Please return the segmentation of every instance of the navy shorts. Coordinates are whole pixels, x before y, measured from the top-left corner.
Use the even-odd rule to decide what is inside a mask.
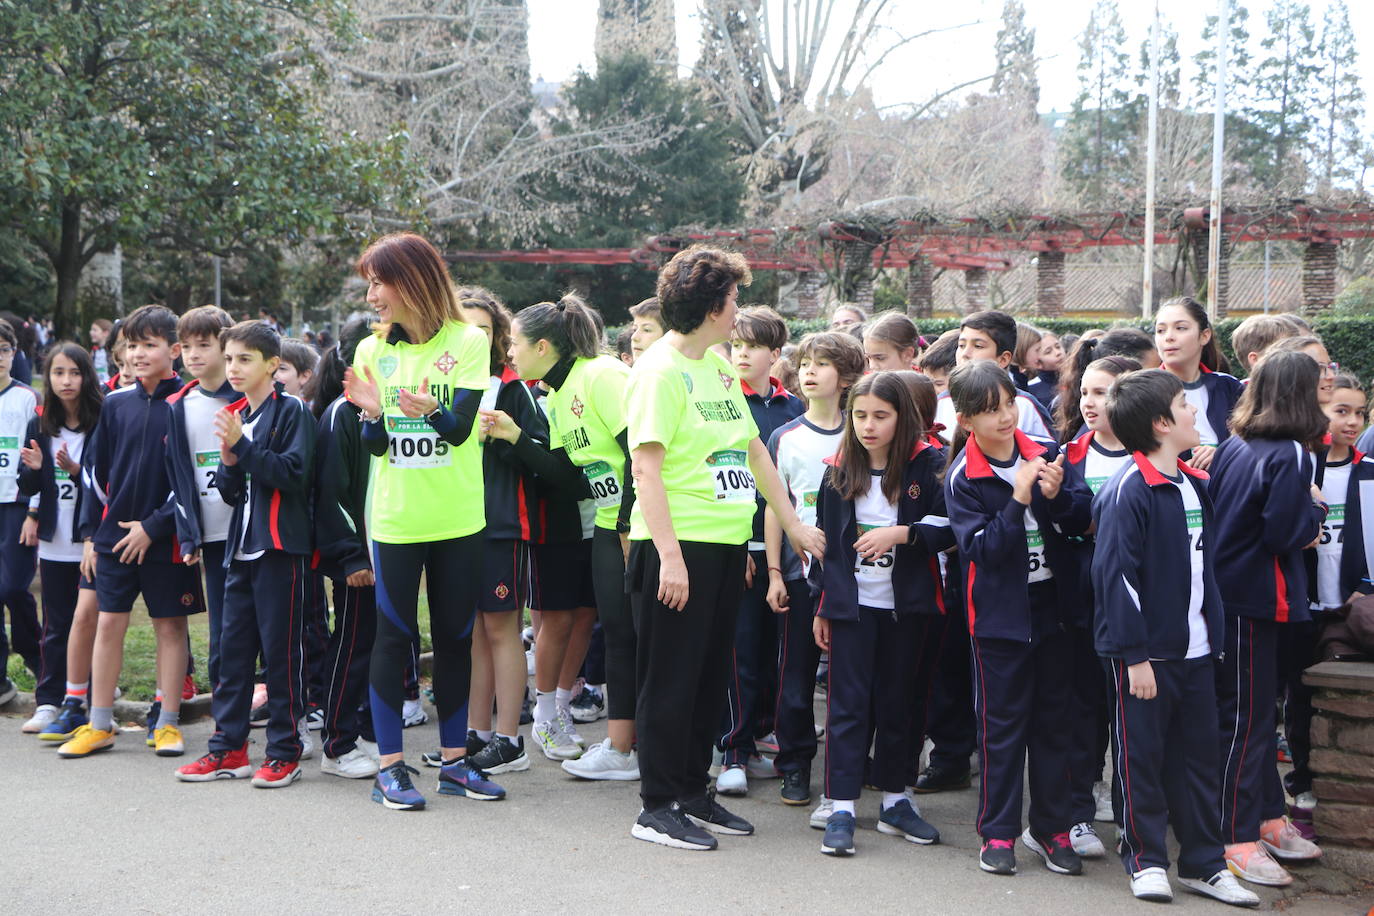
[[[482,575],[482,587],[478,597],[477,609],[485,613],[519,611],[525,606],[527,575],[527,543],[516,539],[486,539]]]
[[[530,573],[529,606],[532,610],[547,611],[567,611],[579,608],[596,606],[592,572],[592,539],[586,539],[575,543],[537,544],[530,545]]]
[[[99,611],[109,613],[130,613],[136,600],[141,593],[150,618],[172,618],[202,613],[205,606],[199,567],[159,562],[145,562],[141,564],[124,564],[111,554],[98,553],[96,587]]]

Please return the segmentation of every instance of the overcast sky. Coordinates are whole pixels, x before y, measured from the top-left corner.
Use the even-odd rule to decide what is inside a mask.
[[[978,21],[976,25],[916,41],[890,56],[875,73],[872,86],[879,104],[892,105],[920,101],[943,88],[991,73],[994,61],[993,45],[1000,22],[1002,0],[963,0],[958,4],[911,0],[892,0],[886,22],[895,34],[908,35],[931,28]],[[1078,40],[1095,0],[1024,0],[1028,23],[1036,31],[1042,111],[1068,109],[1077,93]],[[568,77],[580,66],[594,70],[593,40],[597,0],[529,0],[532,74],[554,82]],[[1192,77],[1191,58],[1200,49],[1205,17],[1216,13],[1215,0],[1160,0],[1161,18],[1178,32],[1185,84]],[[688,69],[698,56],[700,27],[696,0],[676,0],[680,64]],[[1152,6],[1147,0],[1123,0],[1118,4],[1133,56],[1148,37]],[[1347,0],[1351,24],[1357,39],[1374,35],[1374,0]],[[1266,0],[1249,3],[1253,53],[1259,54],[1258,41],[1264,31],[1263,14],[1272,4]],[[1327,0],[1312,0],[1313,20],[1318,31]],[[1362,73],[1374,76],[1374,47],[1360,61]],[[1374,125],[1374,117],[1366,117],[1366,130]],[[840,0],[839,6],[853,8],[846,0]],[[886,48],[890,41],[874,42]]]

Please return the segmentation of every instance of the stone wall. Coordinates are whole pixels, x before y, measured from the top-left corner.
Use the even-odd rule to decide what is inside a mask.
[[[1374,663],[1325,662],[1308,669],[1303,680],[1315,689],[1311,761],[1317,805],[1313,824],[1324,853],[1324,863],[1363,881],[1374,877]]]
[[[1329,310],[1333,305],[1337,290],[1337,254],[1340,242],[1314,242],[1308,244],[1304,251],[1302,265],[1303,308],[1309,314]]]

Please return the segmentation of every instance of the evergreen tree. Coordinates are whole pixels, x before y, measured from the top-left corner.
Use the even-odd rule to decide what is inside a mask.
[[[1324,17],[1317,53],[1320,68],[1316,103],[1319,111],[1313,157],[1320,193],[1329,195],[1336,181],[1352,182],[1359,172],[1362,142],[1360,127],[1364,112],[1364,96],[1358,72],[1358,51],[1351,28],[1345,0],[1331,0]]]
[[[1002,26],[997,35],[995,46],[996,56],[996,69],[991,86],[992,94],[1008,100],[1017,108],[1025,111],[1029,120],[1037,116],[1039,90],[1035,49],[1035,30],[1025,24],[1025,10],[1021,0],[1006,0],[1002,14]]]
[[[1232,3],[1228,16],[1229,32],[1226,63],[1228,108],[1235,111],[1238,101],[1248,97],[1252,80],[1252,60],[1249,50],[1249,10],[1241,3]],[[1196,71],[1194,77],[1194,104],[1200,108],[1210,110],[1213,104],[1216,74],[1215,46],[1218,18],[1210,14],[1206,19],[1202,37],[1202,47],[1194,57]]]
[[[1136,116],[1129,87],[1129,55],[1126,49],[1126,37],[1115,0],[1097,0],[1079,43],[1081,55],[1078,71],[1080,90],[1074,102],[1063,140],[1063,169],[1066,179],[1081,192],[1089,206],[1106,205],[1116,198],[1130,179],[1132,146],[1136,131]]]
[[[1308,5],[1291,0],[1277,0],[1266,13],[1267,33],[1261,43],[1265,55],[1256,68],[1252,105],[1246,112],[1247,117],[1268,139],[1262,148],[1248,150],[1251,167],[1261,186],[1269,192],[1299,194],[1306,182],[1304,157],[1316,122],[1311,106],[1321,66],[1316,62],[1315,34]]]

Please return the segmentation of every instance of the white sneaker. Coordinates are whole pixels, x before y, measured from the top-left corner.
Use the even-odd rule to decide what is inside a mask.
[[[1094,820],[1101,822],[1114,822],[1114,817],[1112,799],[1112,790],[1111,783],[1107,781],[1099,781],[1094,783],[1092,790],[1095,807]]]
[[[1073,826],[1070,831],[1070,838],[1072,847],[1075,853],[1084,858],[1094,858],[1105,857],[1106,851],[1092,824],[1080,823]],[[1153,869],[1145,869],[1149,871]]]
[[[834,812],[834,803],[832,799],[822,796],[819,804],[811,813],[809,819],[809,824],[812,828],[817,829],[824,830],[830,817]]]
[[[1247,907],[1258,907],[1261,899],[1253,892],[1242,886],[1230,872],[1223,869],[1209,879],[1178,878],[1180,884],[1186,889],[1198,894],[1208,896],[1231,905]]]
[[[1164,903],[1172,902],[1173,894],[1166,871],[1163,867],[1149,867],[1133,874],[1131,880],[1131,891],[1136,898],[1148,901]]]
[[[356,747],[361,750],[371,759],[375,762],[379,761],[379,750],[376,743],[365,739],[359,738],[356,743]]]
[[[304,760],[311,759],[314,755],[315,748],[306,718],[302,717],[298,723],[298,732],[302,746],[301,754],[299,759]]]
[[[1294,806],[1298,808],[1310,811],[1317,807],[1317,800],[1315,796],[1310,790],[1297,795],[1294,801]]]
[[[55,720],[58,713],[57,706],[45,704],[37,707],[33,716],[22,725],[21,732],[27,734],[36,734],[40,732]]]
[[[532,677],[535,675],[535,668],[536,664],[535,659],[535,652],[532,646],[524,652],[526,660],[527,666],[527,676]]]
[[[402,720],[403,728],[408,728],[423,725],[428,722],[428,716],[423,707],[422,701],[417,697],[416,699],[407,699],[403,701]]]
[[[531,730],[531,738],[548,759],[562,761],[574,760],[582,754],[582,749],[566,734],[560,729],[556,720],[546,720],[533,723]]]
[[[379,771],[378,763],[373,759],[360,747],[356,747],[339,758],[322,757],[321,766],[322,773],[352,779],[360,779],[374,777]]]
[[[587,747],[586,741],[578,732],[569,707],[558,707],[555,722],[557,726],[567,738],[577,745],[580,750]]]
[[[773,779],[781,778],[771,759],[756,754],[750,756],[746,765],[748,777],[758,779]]]
[[[716,781],[716,790],[720,795],[741,796],[747,795],[748,789],[748,781],[745,767],[738,765],[732,765],[722,769]]]
[[[606,738],[601,743],[594,745],[577,759],[564,760],[561,765],[564,771],[579,778],[592,780],[634,781],[640,778],[637,753],[633,748],[628,754],[622,754],[614,748],[610,738]]]

